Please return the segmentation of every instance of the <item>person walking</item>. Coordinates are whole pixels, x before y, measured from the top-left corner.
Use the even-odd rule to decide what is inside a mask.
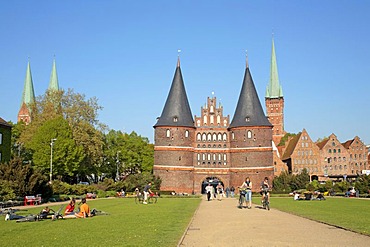
[[[144,199],[143,204],[147,204],[148,195],[151,193],[152,193],[151,188],[152,183],[150,181],[145,187],[143,191],[144,195]]]
[[[233,185],[230,189],[230,194],[233,199],[235,194],[235,189]]]
[[[247,208],[250,209],[251,209],[252,195],[252,182],[251,182],[249,177],[246,177],[246,178],[241,187],[239,188],[245,189],[246,192],[245,197],[246,205],[247,203],[248,202]]]
[[[230,188],[228,187],[227,186],[225,190],[226,196],[226,198],[228,198],[230,194]]]
[[[222,182],[219,182],[216,188],[217,192],[217,197],[220,202],[223,194],[223,187],[221,183]]]
[[[205,188],[207,196],[207,200],[210,201],[211,197],[213,185],[212,187],[211,184],[208,184]]]

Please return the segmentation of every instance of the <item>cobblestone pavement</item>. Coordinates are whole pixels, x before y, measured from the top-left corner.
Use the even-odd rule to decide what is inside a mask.
[[[209,246],[307,246],[370,246],[370,237],[355,233],[332,226],[320,223],[276,210],[273,208],[269,211],[263,209],[257,205],[253,205],[252,209],[238,209],[236,198],[226,198],[221,201],[216,200],[208,201],[204,197],[201,203],[178,246],[200,246],[204,247]]]

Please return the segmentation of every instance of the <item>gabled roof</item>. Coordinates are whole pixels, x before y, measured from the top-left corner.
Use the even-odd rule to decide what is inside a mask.
[[[162,113],[154,127],[163,126],[174,126],[191,127],[195,128],[193,119],[185,88],[182,76],[180,65],[180,61],[179,58],[176,69],[170,90],[164,107]]]
[[[290,158],[291,158],[292,153],[293,153],[298,142],[300,138],[302,133],[300,132],[289,141],[284,153],[282,157],[282,160],[286,160]]]
[[[239,98],[235,112],[229,128],[239,127],[256,126],[273,126],[268,120],[265,115],[260,102],[253,80],[249,69],[248,62],[246,68],[244,78]]]
[[[315,144],[319,147],[320,150],[326,145],[329,140],[329,138],[327,138],[327,139],[322,141],[318,143]]]
[[[265,97],[268,98],[282,98],[283,96],[282,86],[280,85],[279,81],[277,65],[276,58],[274,42],[273,38],[272,40],[272,47],[271,56],[270,75],[270,80],[266,90],[266,94]]]
[[[56,62],[54,57],[52,68],[52,70],[49,83],[48,90],[52,90],[57,91],[59,90],[59,86],[57,73],[56,66]]]
[[[23,94],[22,92],[21,107],[23,103],[24,103],[28,106],[34,102],[35,100],[35,96],[32,78],[31,70],[30,66],[30,62],[28,61],[25,80],[24,85]]]
[[[0,117],[0,125],[8,127],[13,127],[3,119]]]
[[[350,147],[354,140],[355,139],[350,139],[352,140],[347,140],[346,142],[342,143],[343,147],[347,149],[349,149],[349,147]]]

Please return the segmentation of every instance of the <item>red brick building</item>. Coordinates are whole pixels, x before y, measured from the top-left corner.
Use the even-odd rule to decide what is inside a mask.
[[[154,165],[153,170],[155,175],[161,177],[162,181],[161,190],[172,190],[177,192],[196,193],[201,193],[206,183],[213,181],[221,181],[225,187],[237,187],[241,185],[246,176],[250,176],[252,182],[257,185],[266,177],[273,178],[272,125],[265,116],[254,85],[247,62],[242,87],[234,116],[230,123],[229,116],[223,116],[223,106],[217,106],[216,97],[208,98],[206,106],[201,108],[201,116],[195,116],[195,122],[193,119],[184,84],[180,67],[179,59],[170,90],[162,113],[154,127],[155,131]],[[257,190],[259,186],[255,186],[253,190]]]

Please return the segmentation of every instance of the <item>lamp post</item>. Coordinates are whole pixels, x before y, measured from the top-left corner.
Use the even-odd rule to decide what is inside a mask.
[[[120,180],[119,179],[119,165],[118,167],[119,163],[119,153],[121,153],[121,151],[117,151],[116,162],[116,181]]]
[[[50,185],[52,182],[52,173],[53,157],[53,149],[54,141],[58,140],[55,138],[53,139],[51,139],[50,145],[51,149],[50,162]]]

